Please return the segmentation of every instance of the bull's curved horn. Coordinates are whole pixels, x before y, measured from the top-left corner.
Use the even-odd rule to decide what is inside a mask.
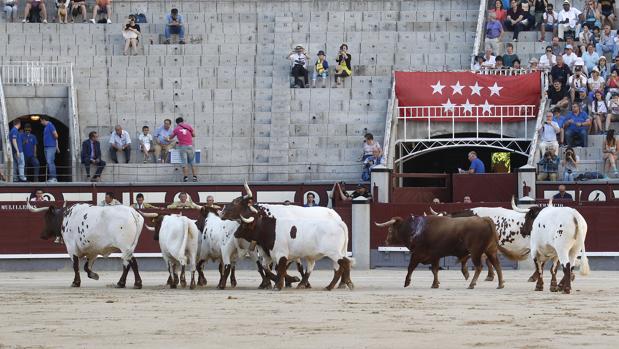
[[[159,216],[159,214],[157,213],[146,213],[139,211],[138,211],[143,217],[148,218],[155,218]]]
[[[250,210],[254,213],[257,214],[258,212],[258,210],[252,205],[253,206],[249,206]]]
[[[251,223],[253,222],[255,218],[254,217],[246,218],[241,215],[240,216],[241,220],[245,223]]]
[[[552,196],[549,200],[548,205],[548,207],[553,207],[553,200]]]
[[[247,198],[252,198],[253,196],[253,194],[247,182],[248,181],[245,181],[244,186],[245,189],[247,194],[246,195]]]
[[[384,227],[389,226],[395,223],[396,221],[396,220],[392,218],[392,219],[386,222],[382,223],[375,222],[375,225],[378,227]]]
[[[26,202],[28,210],[35,213],[47,211],[50,208],[46,207],[36,208],[32,206],[31,206],[29,201]]]
[[[439,215],[439,213],[438,213],[431,208],[433,207],[429,207],[430,213],[433,215]]]
[[[152,231],[154,232],[155,230],[155,228],[150,226],[146,224],[143,225],[145,226],[147,230]]]
[[[427,216],[427,214],[424,210],[423,216],[424,215],[425,218]]]
[[[67,204],[67,203],[66,199],[63,204],[63,208],[66,208]]]
[[[529,211],[529,209],[522,209],[518,207],[515,203],[515,200],[513,195],[511,201],[512,210],[513,210],[520,213],[528,213]]]

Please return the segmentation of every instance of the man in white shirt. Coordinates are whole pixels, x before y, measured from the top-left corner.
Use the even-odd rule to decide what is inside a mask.
[[[569,68],[573,70],[575,61],[578,57],[573,51],[573,46],[569,44],[565,46],[565,52],[562,57],[564,62]]]
[[[482,63],[481,67],[483,68],[490,69],[494,69],[495,67],[496,61],[496,57],[492,54],[492,50],[490,47],[486,48],[484,57],[485,61]]]
[[[581,66],[576,66],[574,70],[574,74],[568,78],[568,85],[570,88],[570,92],[571,100],[574,101],[576,91],[582,87],[587,88],[587,78]]]
[[[111,135],[109,143],[110,143],[110,156],[113,162],[118,163],[117,153],[122,151],[125,155],[125,162],[128,163],[130,162],[131,147],[131,140],[128,132],[122,129],[121,125],[116,125],[115,130]]]
[[[553,120],[553,113],[549,111],[546,113],[546,117],[544,121],[538,130],[540,138],[539,147],[542,158],[547,151],[551,151],[553,154],[557,154],[558,147],[557,135],[560,131],[560,128],[557,122]]]
[[[540,57],[538,68],[541,69],[545,69],[550,70],[556,63],[556,58],[552,52],[552,47],[547,45],[546,49],[546,53]]]
[[[309,61],[309,57],[306,52],[304,47],[301,45],[297,45],[293,51],[289,53],[288,58],[291,62],[291,71],[295,81],[293,87],[297,87],[297,86],[302,88],[309,87],[309,80],[307,67]]]
[[[558,15],[558,37],[563,40],[565,39],[565,32],[570,30],[578,33],[578,21],[581,11],[575,8],[570,6],[570,2],[567,0],[563,1],[563,10],[560,11]]]

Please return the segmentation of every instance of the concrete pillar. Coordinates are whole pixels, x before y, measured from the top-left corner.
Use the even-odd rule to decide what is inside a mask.
[[[375,186],[378,188],[378,194],[376,198],[377,202],[382,203],[389,203],[389,183],[391,170],[387,168],[383,165],[378,165],[371,169],[371,187],[372,191]]]
[[[535,202],[536,194],[536,167],[528,165],[524,165],[518,169],[518,198],[517,202],[524,204],[532,204]]]
[[[354,268],[360,270],[368,270],[370,267],[370,202],[367,198],[359,197],[352,200],[352,252],[356,263]]]

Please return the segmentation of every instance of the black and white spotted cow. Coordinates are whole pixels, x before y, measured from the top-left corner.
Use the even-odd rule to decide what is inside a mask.
[[[138,270],[137,260],[133,255],[145,220],[137,211],[130,207],[121,205],[101,207],[87,204],[77,204],[67,207],[58,208],[54,206],[34,208],[27,202],[28,209],[32,212],[44,212],[45,227],[40,236],[44,239],[62,236],[69,255],[72,259],[75,275],[72,287],[79,287],[81,282],[79,272],[79,259],[85,257],[87,261],[84,266],[84,270],[91,279],[99,280],[98,274],[92,271],[92,265],[99,255],[106,257],[112,253],[120,252],[123,265],[123,273],[116,286],[124,289],[129,269],[133,269],[135,279],[134,288],[142,288],[142,282]]]

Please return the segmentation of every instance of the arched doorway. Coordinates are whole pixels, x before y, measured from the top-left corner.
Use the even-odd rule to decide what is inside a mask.
[[[56,155],[55,163],[57,170],[57,177],[58,181],[66,182],[70,182],[72,179],[70,140],[70,134],[68,126],[52,116],[44,115],[49,117],[49,119],[54,125],[59,136],[58,140],[60,153]],[[26,124],[30,124],[32,129],[31,133],[37,137],[37,158],[40,164],[40,175],[38,179],[33,178],[33,168],[26,168],[26,174],[29,181],[46,181],[46,162],[43,147],[43,131],[44,127],[41,123],[40,118],[40,114],[34,115],[25,115],[14,119],[20,119],[22,126],[19,131],[23,132]],[[9,129],[13,128],[13,120],[9,124]]]

